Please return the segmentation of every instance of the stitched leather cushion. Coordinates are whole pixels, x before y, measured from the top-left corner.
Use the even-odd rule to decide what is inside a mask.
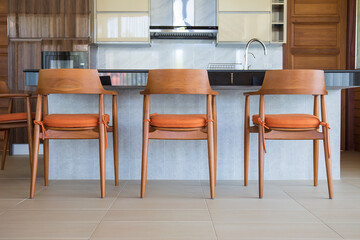
[[[266,126],[276,128],[315,128],[319,126],[320,122],[318,118],[316,116],[308,114],[266,114],[265,117],[265,122]],[[253,115],[252,120],[254,124],[259,124],[258,120],[259,116],[260,115]]]
[[[204,114],[156,114],[151,116],[150,117],[150,125],[158,127],[183,128],[189,128],[204,127],[206,124],[206,115]]]
[[[99,114],[52,114],[47,116],[43,119],[43,121],[44,125],[48,127],[70,128],[81,127],[94,127],[98,126],[98,125],[101,120],[99,120]],[[110,119],[109,115],[107,115],[106,119]]]
[[[9,114],[1,114],[0,117],[0,122],[11,121],[17,121],[22,120],[26,121],[27,119],[27,113],[13,113]],[[36,113],[32,113],[32,118],[34,118],[35,114]]]

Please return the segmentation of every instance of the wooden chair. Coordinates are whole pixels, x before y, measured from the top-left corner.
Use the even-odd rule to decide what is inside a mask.
[[[34,134],[33,165],[32,170],[30,192],[30,198],[34,197],[37,170],[38,161],[39,143],[41,138],[44,143],[44,175],[45,185],[48,185],[49,151],[49,139],[99,139],[100,166],[101,198],[105,197],[105,150],[107,147],[107,132],[113,132],[114,169],[115,173],[115,185],[118,185],[118,132],[117,109],[117,92],[103,90],[97,70],[85,69],[48,69],[39,71],[39,79],[36,92],[37,96],[37,101]],[[99,114],[52,114],[48,115],[48,94],[95,94],[99,95]],[[109,115],[105,114],[104,99],[105,94],[112,95],[112,114],[113,128],[107,125],[110,119]],[[40,126],[43,130],[40,134]]]
[[[215,195],[216,171],[217,140],[216,133],[217,124],[216,109],[216,96],[218,93],[212,90],[209,83],[207,70],[181,69],[166,69],[164,70],[150,70],[149,72],[147,85],[145,90],[140,93],[144,95],[143,114],[143,137],[142,160],[141,189],[141,197],[145,197],[145,192],[147,180],[147,169],[148,155],[149,139],[196,140],[208,140],[208,146],[209,168],[211,197],[212,199]],[[207,105],[206,114],[150,114],[150,94],[197,94],[206,95]]]
[[[250,92],[244,93],[245,97],[244,156],[244,185],[248,186],[249,150],[249,133],[259,133],[259,197],[263,198],[264,167],[265,139],[278,140],[313,140],[314,185],[317,186],[318,182],[318,154],[319,140],[323,140],[328,184],[329,198],[333,198],[332,175],[329,136],[329,127],[325,99],[327,92],[325,87],[324,72],[320,70],[272,70],[266,72],[264,81],[260,90],[255,92]],[[275,95],[277,94],[286,95],[301,94],[314,96],[314,114],[265,114],[265,95]],[[251,118],[255,126],[250,126],[250,106],[249,97],[252,95],[260,95],[259,111],[259,115],[255,115]],[[321,101],[321,122],[319,119],[319,97]],[[322,132],[317,131],[322,125]]]
[[[4,99],[9,99],[8,109],[7,114],[0,114],[0,130],[5,130],[4,137],[4,142],[2,155],[1,166],[1,170],[4,170],[6,158],[7,149],[9,144],[10,129],[15,128],[27,128],[28,136],[29,153],[30,161],[31,163],[32,141],[32,118],[31,113],[30,100],[31,94],[27,93],[11,93],[8,88],[6,82],[0,80],[0,98]],[[13,103],[13,99],[17,98],[21,98],[26,99],[26,112],[20,113],[13,113],[12,111]]]

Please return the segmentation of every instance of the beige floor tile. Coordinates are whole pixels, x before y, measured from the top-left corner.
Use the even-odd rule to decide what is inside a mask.
[[[107,212],[104,210],[10,210],[1,215],[0,216],[0,223],[6,222],[10,223],[11,222],[71,222],[98,222],[98,224]]]
[[[314,209],[310,212],[319,218],[326,223],[359,223],[359,227],[360,225],[360,209]]]
[[[284,223],[280,224],[276,223],[241,223],[219,222],[214,223],[216,233],[219,240],[230,239],[257,239],[255,238],[264,239],[294,239],[301,238],[308,239],[306,238],[323,239],[341,239],[341,237],[335,232],[324,224],[316,223]]]
[[[111,210],[121,209],[122,210],[130,210],[139,209],[154,210],[158,209],[159,210],[172,209],[176,210],[177,209],[207,209],[206,204],[204,199],[176,198],[148,198],[146,197],[142,199],[138,198],[125,198],[119,197],[114,203],[111,208]]]
[[[328,192],[328,186],[325,180],[319,180],[318,186],[317,187],[313,186],[312,182],[309,182],[309,184],[299,184],[301,185],[297,184],[302,182],[301,181],[291,182],[290,181],[288,185],[283,185],[282,188],[284,191],[289,193],[294,192]],[[334,193],[343,192],[360,192],[360,188],[341,180],[334,180],[333,183],[333,187]]]
[[[330,199],[303,199],[299,198],[295,200],[298,201],[301,205],[310,210],[317,209],[360,209],[359,199],[353,199],[349,198],[345,199],[336,199],[338,198]]]
[[[9,178],[25,178],[29,179],[30,177],[30,169],[29,156],[25,155],[21,156],[20,155],[12,156],[7,155],[5,166],[4,170],[0,171],[0,179]],[[42,156],[39,156],[39,163],[38,167],[39,169],[43,169],[43,160]],[[44,176],[43,175],[43,171],[42,170],[38,171],[38,177]]]
[[[103,219],[103,221],[211,221],[210,215],[208,210],[187,210],[181,209],[183,210],[112,210],[108,211],[106,215]],[[0,218],[1,220],[1,215]]]
[[[182,185],[182,181],[151,181],[147,184],[146,193],[146,198],[203,198],[203,192],[198,180],[197,182],[191,181],[185,181]],[[123,190],[119,195],[119,197],[127,197],[136,198],[140,196],[140,182],[136,181],[131,181]]]
[[[349,179],[344,179],[344,182],[346,182],[359,188],[360,188],[360,178],[347,178]],[[358,171],[357,169],[358,175],[360,175],[360,167]]]
[[[66,200],[39,200],[35,199],[29,199],[24,201],[17,205],[14,209],[19,210],[19,209],[26,210],[56,210],[63,209],[92,210],[105,210],[110,207],[114,200],[112,199],[88,199],[84,198],[83,200],[70,200],[72,201]]]
[[[360,227],[359,223],[328,223],[328,225],[345,239],[351,239],[356,240],[360,239]]]
[[[215,233],[211,222],[102,222],[98,227],[92,237],[92,239],[155,239],[202,239],[207,240],[216,239]]]
[[[261,199],[256,198],[252,199],[214,199],[206,200],[209,210],[218,209],[243,210],[280,210],[282,211],[287,210],[298,211],[302,211],[305,209],[295,201],[291,199],[265,199],[267,198]]]
[[[22,202],[23,201],[25,200],[19,199],[9,199],[3,200],[5,199],[0,199],[0,211],[2,211],[13,208],[18,204]]]
[[[232,209],[230,210],[223,209],[219,210],[215,209],[210,211],[211,217],[214,222],[227,222],[250,223],[319,223],[320,221],[310,213],[307,211],[282,211],[260,210],[236,210]]]
[[[87,180],[89,181],[79,180],[66,181],[60,180],[62,181],[57,181],[53,184],[50,184],[39,193],[35,195],[36,199],[44,200],[55,199],[68,199],[66,200],[78,199],[99,198],[101,189],[100,190],[100,185],[99,181],[95,180]],[[106,198],[113,198],[117,197],[119,193],[122,189],[126,182],[119,183],[119,186],[115,186],[113,181],[106,181]]]
[[[235,186],[223,184],[222,185],[218,184],[216,187],[215,194],[216,199],[239,198],[258,198],[258,185],[252,184],[248,184],[250,185],[246,187],[244,186]],[[264,197],[267,199],[290,199],[290,197],[283,191],[278,187],[270,186],[266,186],[264,190]],[[203,186],[203,189],[205,197],[209,196],[210,194],[210,190],[208,186]]]
[[[329,196],[327,192],[289,192],[288,195],[295,199],[322,199],[326,200],[327,198],[329,201]],[[356,199],[360,200],[360,192],[335,192],[334,195],[334,199]]]
[[[33,223],[20,222],[16,223],[4,223],[0,224],[0,239],[7,239],[5,240],[22,238],[43,239],[55,239],[78,238],[89,238],[95,229],[97,225],[96,223],[48,223],[44,222],[38,223]]]

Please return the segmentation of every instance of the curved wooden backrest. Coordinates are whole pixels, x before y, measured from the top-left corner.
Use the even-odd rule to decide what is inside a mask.
[[[56,94],[54,93],[63,94],[106,94],[107,92],[103,87],[100,80],[97,70],[93,69],[41,69],[39,72],[39,77],[38,84],[36,92],[39,94]]]
[[[209,83],[208,74],[206,70],[194,69],[160,69],[158,70],[149,70],[147,85],[145,90],[140,94],[217,94],[211,88]]]
[[[0,81],[0,94],[9,94],[10,92],[8,88],[8,86],[6,82],[4,81]]]
[[[263,95],[270,94],[294,94],[317,95],[327,95],[326,86],[325,88],[324,70],[297,70],[270,70],[266,71],[264,81],[261,88],[257,93]]]

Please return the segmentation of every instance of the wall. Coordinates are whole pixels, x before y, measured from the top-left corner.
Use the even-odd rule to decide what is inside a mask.
[[[223,45],[216,46],[215,41],[205,40],[152,40],[151,47],[142,46],[106,45],[99,45],[97,53],[93,55],[97,63],[91,67],[102,69],[134,69],[177,68],[198,68],[202,69],[206,68],[209,63],[244,63],[245,44]],[[268,50],[268,55],[264,56],[262,48],[257,42],[250,46],[250,51],[255,55],[256,59],[249,55],[249,63],[252,69],[281,69],[283,56],[281,44],[267,44]],[[195,24],[201,26],[216,26],[216,0],[195,0]],[[172,0],[151,0],[151,25],[172,25]]]

